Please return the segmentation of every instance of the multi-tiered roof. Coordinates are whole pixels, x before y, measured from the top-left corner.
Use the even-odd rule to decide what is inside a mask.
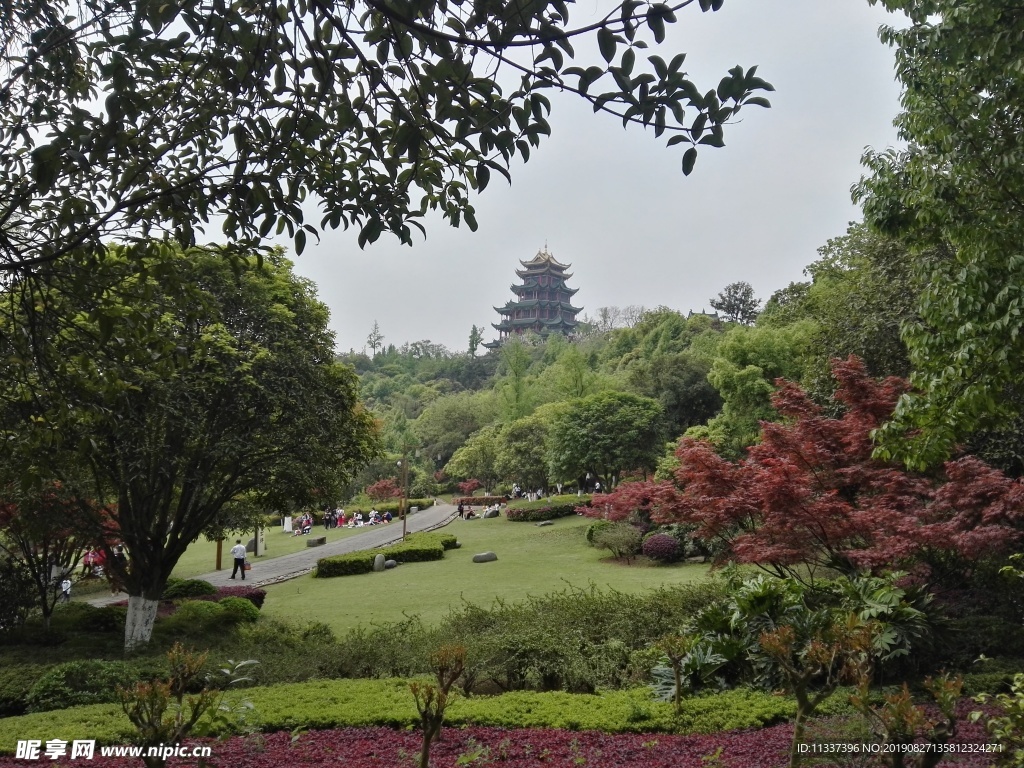
[[[499,333],[499,339],[484,345],[489,348],[497,348],[511,335],[532,331],[544,336],[554,333],[571,334],[577,325],[576,316],[582,309],[571,304],[571,298],[577,291],[566,286],[566,282],[573,275],[565,271],[572,265],[559,263],[545,247],[531,261],[520,261],[522,268],[516,271],[523,284],[509,286],[517,298],[503,306],[494,308],[502,316],[501,323],[491,324]]]

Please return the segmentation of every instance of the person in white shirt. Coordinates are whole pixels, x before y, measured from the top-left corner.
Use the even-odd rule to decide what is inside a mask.
[[[237,572],[241,571],[241,579],[245,581],[245,569],[246,547],[242,544],[241,539],[237,539],[235,545],[231,550],[232,557],[234,558],[234,567],[230,579],[234,579]]]

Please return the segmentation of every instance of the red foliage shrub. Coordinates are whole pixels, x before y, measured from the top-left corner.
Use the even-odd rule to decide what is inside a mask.
[[[623,484],[587,514],[616,521],[640,509],[658,523],[682,522],[697,525],[696,537],[713,544],[721,559],[766,565],[783,570],[800,564],[869,570],[896,565],[910,566],[925,551],[953,552],[967,558],[1004,553],[1020,541],[1024,518],[1024,486],[972,456],[947,462],[941,475],[912,474],[899,465],[873,459],[871,433],[888,419],[907,383],[894,377],[878,382],[868,377],[859,359],[832,362],[838,386],[835,396],[846,408],[841,418],[828,418],[799,386],[780,379],[772,402],[784,420],[779,423],[762,422],[761,443],[750,448],[746,459],[735,463],[718,456],[708,443],[684,439],[675,453],[681,461],[673,481]]]
[[[680,555],[681,547],[680,542],[675,537],[668,534],[653,534],[645,539],[642,546],[642,553],[646,556],[652,559],[663,562],[672,562],[678,559]]]
[[[462,494],[465,496],[471,497],[475,491],[482,487],[482,483],[478,479],[472,478],[456,484]]]
[[[402,496],[402,490],[397,481],[393,478],[385,478],[374,483],[366,487],[365,492],[368,497],[374,501],[381,502],[391,498],[397,498]]]

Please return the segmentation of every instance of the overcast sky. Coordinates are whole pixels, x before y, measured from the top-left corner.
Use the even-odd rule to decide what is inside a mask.
[[[321,299],[330,306],[339,351],[362,350],[375,319],[389,344],[428,339],[465,351],[471,325],[486,326],[485,341],[497,337],[490,324],[499,320],[494,308],[509,300],[519,261],[530,259],[545,243],[558,260],[572,264],[575,304],[590,313],[609,305],[669,306],[683,311],[709,309],[708,301],[730,282],[747,280],[761,299],[797,279],[827,239],[843,234],[849,221],[860,218],[848,191],[861,174],[860,157],[865,148],[894,145],[899,91],[893,75],[893,53],[877,40],[877,28],[894,19],[864,0],[727,0],[721,12],[704,14],[687,8],[658,51],[667,59],[681,50],[687,52],[686,68],[703,91],[715,86],[731,65],[759,65],[758,74],[776,86],[769,111],[754,107],[741,111],[742,122],[727,128],[725,149],[702,149],[693,174],[684,178],[680,169],[682,150],[640,129],[625,130],[612,116],[596,115],[570,97],[553,97],[552,133],[527,164],[515,164],[511,188],[495,174],[486,192],[475,200],[479,231],[449,229],[438,218],[410,249],[387,237],[360,251],[353,232],[330,232],[296,259],[297,271],[317,283]],[[598,3],[582,0],[574,9],[574,26],[595,20]]]

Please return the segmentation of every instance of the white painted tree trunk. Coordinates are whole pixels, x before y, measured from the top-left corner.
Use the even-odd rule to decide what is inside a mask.
[[[157,613],[159,601],[132,595],[129,599],[125,630],[125,642],[124,647],[126,651],[130,651],[150,641]]]

